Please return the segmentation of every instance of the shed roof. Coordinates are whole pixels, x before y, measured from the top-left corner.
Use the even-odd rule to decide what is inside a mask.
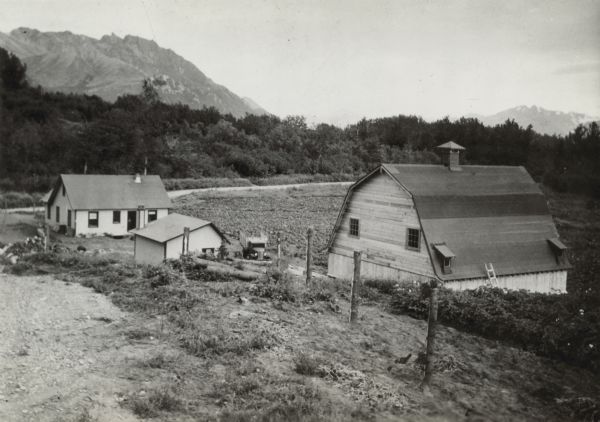
[[[206,226],[212,226],[215,230],[223,239],[227,240],[220,230],[210,222],[196,218],[175,213],[172,213],[167,216],[152,222],[143,228],[132,230],[131,233],[162,243],[183,235],[184,229],[187,226],[191,232]]]
[[[493,263],[497,275],[503,275],[560,270],[569,268],[568,262],[557,260],[548,240],[557,238],[558,234],[549,211],[544,195],[524,168],[515,166],[463,166],[463,172],[454,172],[441,165],[416,165],[382,164],[379,169],[374,171],[351,187],[351,191],[369,178],[382,173],[389,175],[412,196],[421,224],[426,244],[437,275],[442,280],[449,280],[487,277],[484,264]],[[434,246],[444,244],[447,250],[454,255],[451,274],[443,274]]]
[[[135,176],[125,175],[89,175],[63,174],[55,186],[48,202],[52,202],[60,187],[61,183],[65,186],[68,198],[73,209],[91,210],[102,209],[137,209],[141,204],[146,208],[168,208],[172,206],[160,177],[156,175],[141,176],[141,183],[135,183]]]

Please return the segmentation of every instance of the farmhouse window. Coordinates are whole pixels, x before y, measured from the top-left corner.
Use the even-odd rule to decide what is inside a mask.
[[[113,211],[113,224],[120,224],[121,220],[121,212],[120,210],[118,211]]]
[[[359,235],[359,219],[354,218],[350,218],[350,228],[349,232],[350,236],[353,236],[358,237]]]
[[[407,231],[406,247],[409,249],[419,251],[420,249],[420,229],[408,228]]]
[[[48,205],[47,208],[47,219],[50,220],[51,218],[51,205]]]
[[[157,220],[157,210],[148,210],[148,222],[151,222]]]
[[[58,223],[60,219],[60,209],[57,205],[56,207],[56,222]]]
[[[88,214],[88,227],[91,228],[98,228],[98,220],[99,220],[97,211],[89,211]]]

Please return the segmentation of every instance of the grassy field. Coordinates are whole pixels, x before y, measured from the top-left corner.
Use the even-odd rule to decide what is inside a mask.
[[[334,281],[306,284],[302,281],[273,271],[257,283],[245,283],[207,273],[192,263],[147,268],[139,267],[101,256],[70,254],[41,254],[27,258],[21,269],[50,272],[69,283],[80,283],[108,296],[122,309],[142,315],[147,325],[134,327],[128,335],[132,342],[157,339],[156,352],[141,360],[132,361],[127,379],[140,381],[139,389],[120,391],[121,405],[140,417],[172,421],[204,420],[211,421],[361,421],[520,420],[537,421],[592,420],[590,410],[598,411],[595,399],[600,393],[596,375],[584,370],[538,357],[531,353],[445,327],[440,327],[437,344],[438,357],[430,396],[423,394],[419,387],[423,375],[422,356],[425,345],[426,323],[406,316],[390,314],[381,308],[377,291],[365,288],[358,323],[349,324],[348,285]],[[180,352],[163,353],[166,348]]]

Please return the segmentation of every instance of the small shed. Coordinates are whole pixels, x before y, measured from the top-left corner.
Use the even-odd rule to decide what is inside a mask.
[[[163,260],[179,258],[183,254],[216,254],[223,242],[230,243],[219,229],[211,222],[184,215],[173,213],[165,217],[149,224],[144,228],[131,231],[135,238],[135,246],[134,253],[136,262],[153,265],[160,264]]]

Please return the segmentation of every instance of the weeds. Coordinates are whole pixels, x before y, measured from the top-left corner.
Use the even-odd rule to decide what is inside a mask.
[[[272,346],[275,342],[273,336],[263,331],[254,333],[246,333],[235,335],[227,333],[225,330],[218,328],[212,332],[205,330],[186,330],[180,339],[181,346],[189,353],[195,356],[202,357],[227,354],[242,355],[254,350],[262,350]]]
[[[294,368],[295,372],[301,375],[312,376],[316,376],[321,377],[325,375],[325,371],[321,367],[321,365],[319,361],[313,357],[305,353],[299,353],[294,360]]]
[[[88,409],[84,409],[74,420],[74,422],[95,422],[99,420],[95,417],[93,417],[90,413]]]
[[[145,397],[135,396],[127,401],[128,405],[134,414],[143,418],[149,418],[157,416],[161,412],[174,412],[183,409],[183,403],[169,388],[163,388],[153,391]]]

